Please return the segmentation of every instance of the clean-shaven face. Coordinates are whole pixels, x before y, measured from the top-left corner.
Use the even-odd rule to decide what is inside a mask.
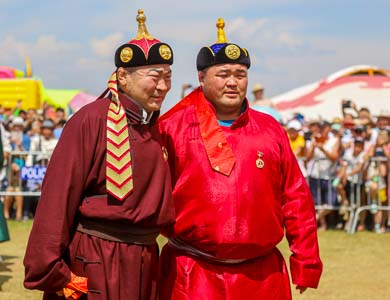
[[[165,64],[158,64],[131,68],[119,68],[117,72],[118,82],[122,91],[135,101],[140,104],[143,109],[148,112],[156,111],[160,110],[162,104],[168,91],[171,89],[171,75],[172,73],[169,65]]]
[[[239,64],[222,64],[213,66],[198,72],[199,81],[205,96],[213,105],[217,111],[217,115],[233,115],[238,116],[241,111],[242,104],[246,96],[248,81],[248,70],[246,66]]]

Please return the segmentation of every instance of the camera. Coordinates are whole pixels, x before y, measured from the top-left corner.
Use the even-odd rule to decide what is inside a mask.
[[[342,108],[351,108],[352,104],[352,101],[350,100],[344,100],[342,104]]]
[[[315,141],[318,143],[324,143],[326,139],[325,137],[320,134],[319,134],[315,136]]]
[[[362,133],[366,132],[366,126],[361,124],[356,124],[358,125],[354,126],[353,131],[357,134],[364,134]]]
[[[311,140],[312,132],[308,131],[307,131],[305,132],[304,133],[304,140],[308,141]]]

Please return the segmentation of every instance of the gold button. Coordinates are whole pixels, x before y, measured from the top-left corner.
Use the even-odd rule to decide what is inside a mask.
[[[221,150],[223,148],[223,144],[220,142],[219,141],[218,146]]]

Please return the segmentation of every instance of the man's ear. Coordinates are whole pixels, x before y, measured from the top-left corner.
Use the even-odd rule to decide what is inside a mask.
[[[198,71],[198,79],[201,87],[205,86],[204,85],[205,72],[203,71]]]
[[[124,68],[120,67],[119,67],[117,71],[117,77],[118,83],[122,86],[126,85],[126,78],[127,72]]]

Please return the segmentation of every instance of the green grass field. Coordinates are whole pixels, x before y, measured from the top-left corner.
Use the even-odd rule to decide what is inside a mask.
[[[321,255],[324,265],[324,271],[318,290],[309,289],[304,294],[300,295],[293,290],[293,299],[308,300],[312,299],[339,300],[369,300],[390,299],[390,234],[377,234],[370,232],[360,232],[352,236],[340,231],[319,232],[319,238]],[[3,262],[0,262],[0,300],[34,300],[41,299],[42,294],[37,291],[30,291],[23,288],[23,281],[24,271],[22,263],[29,232],[31,228],[31,220],[25,223],[9,221],[9,226],[11,241],[0,244],[0,254],[3,258]],[[282,241],[279,247],[287,258],[289,252],[286,241]]]

